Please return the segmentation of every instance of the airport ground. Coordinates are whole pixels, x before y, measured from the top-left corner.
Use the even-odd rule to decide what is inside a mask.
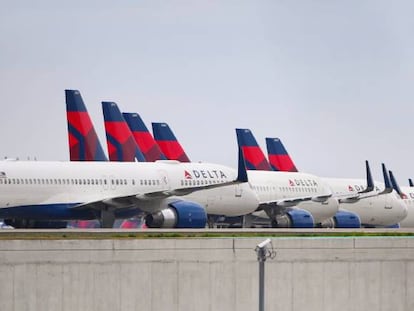
[[[204,310],[258,310],[258,265],[255,246],[269,236],[276,254],[275,258],[267,260],[265,264],[265,310],[408,310],[414,310],[414,230],[390,229],[369,229],[347,230],[325,229],[301,230],[272,229],[194,230],[101,230],[0,230],[0,294],[1,310]]]

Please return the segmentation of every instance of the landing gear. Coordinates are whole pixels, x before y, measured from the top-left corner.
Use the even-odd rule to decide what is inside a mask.
[[[102,229],[103,228],[113,228],[113,227],[115,220],[115,215],[113,210],[109,209],[103,209],[101,212],[101,217],[100,221]]]

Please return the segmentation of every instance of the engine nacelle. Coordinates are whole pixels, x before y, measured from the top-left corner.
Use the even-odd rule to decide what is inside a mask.
[[[188,201],[183,201],[182,200],[178,201],[170,202],[167,207],[155,213],[147,215],[145,219],[146,225],[150,228],[205,228],[207,221],[207,214],[205,210],[202,206],[197,203]]]
[[[285,214],[276,216],[276,227],[283,228],[313,228],[314,226],[314,221],[312,216],[308,211],[300,209],[291,209]]]
[[[361,227],[361,223],[360,219],[358,215],[352,212],[341,210],[337,212],[333,218],[327,220],[322,223],[322,227],[335,228],[359,228]]]

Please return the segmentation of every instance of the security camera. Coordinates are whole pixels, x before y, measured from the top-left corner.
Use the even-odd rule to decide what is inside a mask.
[[[263,249],[264,248],[269,244],[271,243],[271,239],[269,238],[265,240],[258,244],[257,243],[257,248]]]

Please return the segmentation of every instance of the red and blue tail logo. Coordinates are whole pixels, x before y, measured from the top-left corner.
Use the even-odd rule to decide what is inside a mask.
[[[236,129],[238,145],[242,152],[247,170],[263,170],[270,171],[272,170],[263,152],[260,148],[257,142],[252,133],[249,129]]]
[[[142,153],[139,149],[132,134],[132,133],[122,115],[116,103],[110,102],[102,102],[103,114],[104,114],[105,126],[107,140],[109,159],[113,161],[131,162],[140,161],[145,162],[145,159]]]
[[[152,123],[153,132],[154,138],[157,143],[167,159],[172,160],[177,160],[181,162],[191,162],[183,149],[181,145],[176,138],[169,126],[165,123]]]
[[[139,114],[135,113],[122,113],[123,116],[128,125],[139,148],[142,152],[147,162],[153,162],[157,160],[165,160],[166,158],[158,145],[145,125]]]
[[[284,146],[279,138],[266,138],[266,142],[269,161],[271,165],[273,170],[277,171],[294,172],[298,172],[298,171],[290,156],[287,152]]]
[[[85,105],[79,91],[75,90],[65,90],[66,104],[67,117],[70,158],[71,161],[107,161],[107,158],[100,143]]]

